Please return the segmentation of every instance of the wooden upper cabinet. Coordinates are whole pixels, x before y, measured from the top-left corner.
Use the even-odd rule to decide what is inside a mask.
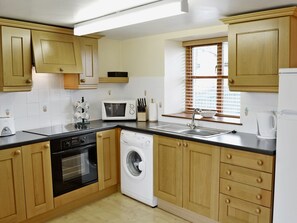
[[[32,217],[46,212],[54,208],[53,196],[52,181],[51,167],[50,146],[49,142],[41,142],[43,143],[38,143],[24,146],[22,147],[23,159],[24,182],[25,186],[25,191],[27,214],[27,219]]]
[[[1,26],[1,60],[0,62],[2,69],[1,68],[0,89],[2,91],[30,91],[32,86],[32,70],[31,47],[31,31],[27,29],[9,27]]]
[[[154,195],[161,199],[179,206],[182,207],[182,145],[181,140],[166,137],[158,136],[154,136]]]
[[[219,202],[219,179],[220,157],[220,147],[199,143],[184,141],[183,158],[183,206],[188,209],[204,216],[206,216],[215,220],[218,220],[219,208],[218,210]]]
[[[82,64],[83,72],[79,74],[64,74],[64,88],[67,89],[96,89],[98,85],[99,72],[98,63],[98,39],[83,37],[77,37],[79,40],[81,52]]]
[[[297,18],[293,16],[297,11],[297,7],[292,7],[288,8],[272,10],[228,17],[221,20],[229,25],[228,35],[229,53],[229,89],[235,91],[275,92],[278,92],[278,76],[279,68],[287,68],[297,66],[297,52],[295,52],[297,37]]]
[[[22,166],[22,162],[21,147],[10,149],[0,151],[0,175],[1,179],[0,188],[0,223],[13,223],[22,221],[26,219],[25,199],[24,192],[24,187]]]
[[[36,70],[37,73],[82,73],[82,67],[81,54],[79,42],[78,38],[72,35],[63,34],[32,30],[32,38],[33,48]]]
[[[118,171],[117,164],[117,156],[116,131],[115,129],[111,129],[113,130],[109,130],[98,132],[97,135],[97,152],[98,168],[99,190],[102,190],[117,184],[118,182],[117,169]]]

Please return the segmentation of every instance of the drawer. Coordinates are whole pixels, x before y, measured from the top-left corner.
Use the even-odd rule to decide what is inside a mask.
[[[220,177],[226,179],[253,186],[268,190],[272,190],[273,181],[273,177],[272,174],[253,170],[246,168],[231,165],[227,164],[221,163],[220,170]]]
[[[220,193],[222,193],[228,195],[257,204],[268,207],[271,207],[271,191],[270,191],[255,187],[239,183],[224,179],[220,178]]]
[[[260,206],[259,205],[248,202],[235,198],[226,195],[220,194],[220,203],[219,222],[224,223],[270,223],[271,221],[271,210],[268,208]]]
[[[227,163],[240,166],[262,171],[272,173],[274,170],[274,156],[265,155],[256,153],[237,150],[232,149],[222,148],[221,151],[221,162]]]

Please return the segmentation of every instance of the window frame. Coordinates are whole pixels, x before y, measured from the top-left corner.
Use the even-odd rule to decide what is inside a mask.
[[[216,94],[218,99],[223,99],[223,91],[222,84],[224,79],[228,79],[228,75],[223,75],[223,43],[228,41],[228,37],[217,37],[219,38],[204,39],[200,40],[196,40],[183,42],[183,47],[185,47],[185,53],[186,57],[185,58],[186,62],[185,73],[185,113],[193,113],[193,90],[192,88],[193,84],[193,80],[198,79],[217,79],[217,89]],[[218,53],[217,58],[217,68],[216,66],[217,76],[206,76],[208,75],[200,76],[193,76],[192,56],[192,50],[194,47],[205,46],[211,46],[216,44]],[[220,103],[217,99],[216,103],[216,108],[217,112],[216,116],[221,117],[236,118],[240,118],[240,116],[235,115],[223,114],[222,112],[223,104],[223,100]]]

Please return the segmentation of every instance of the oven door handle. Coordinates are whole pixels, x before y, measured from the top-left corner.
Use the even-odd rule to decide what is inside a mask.
[[[75,148],[62,151],[57,152],[53,152],[50,154],[55,155],[59,155],[67,153],[71,153],[73,152],[86,150],[91,148],[95,146],[96,148],[96,144],[90,144],[92,145],[88,145],[80,147]]]

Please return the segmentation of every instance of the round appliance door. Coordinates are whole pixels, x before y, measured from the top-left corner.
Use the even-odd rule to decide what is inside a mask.
[[[125,154],[125,155],[122,162],[124,166],[125,170],[129,177],[140,180],[144,178],[145,174],[145,162],[143,154],[140,150],[135,147],[130,147]]]

